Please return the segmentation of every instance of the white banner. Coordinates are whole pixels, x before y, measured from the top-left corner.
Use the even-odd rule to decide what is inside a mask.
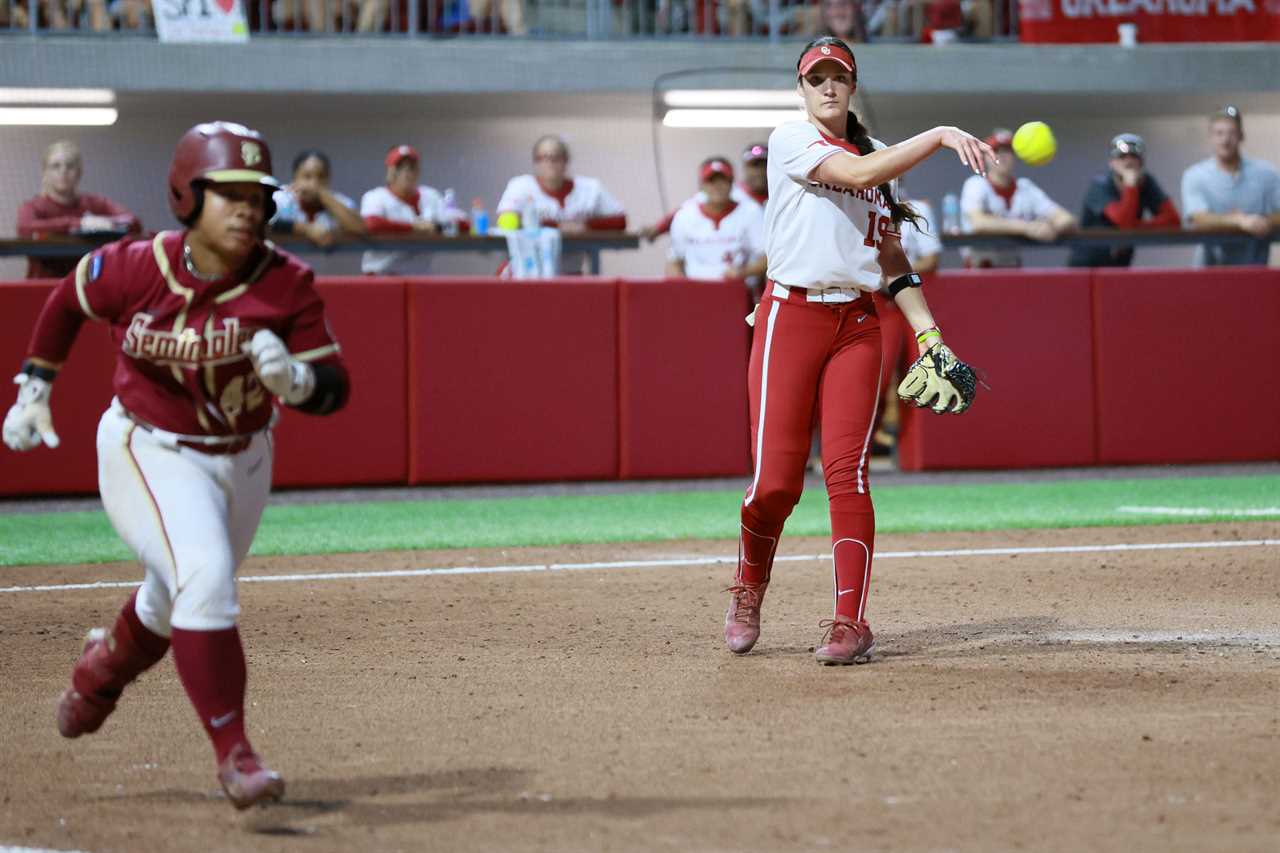
[[[206,42],[247,42],[249,38],[248,26],[241,4],[241,0],[154,0],[154,15],[159,41],[179,43]]]

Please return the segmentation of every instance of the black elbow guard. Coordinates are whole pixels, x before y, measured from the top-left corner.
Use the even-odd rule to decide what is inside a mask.
[[[912,272],[894,279],[888,286],[888,291],[891,297],[896,297],[904,289],[910,287],[922,287],[922,278],[918,273]]]
[[[292,407],[302,412],[318,415],[327,415],[337,411],[346,404],[349,394],[349,380],[345,370],[335,364],[318,364],[312,366],[315,377],[315,386],[312,394],[302,403]]]

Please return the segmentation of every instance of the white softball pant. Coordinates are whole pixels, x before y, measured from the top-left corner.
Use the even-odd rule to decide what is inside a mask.
[[[145,568],[145,578],[137,598],[137,612],[144,625],[161,636],[170,636],[171,626],[186,630],[217,630],[234,627],[239,611],[235,574],[250,548],[269,494],[272,471],[272,444],[269,430],[254,436],[247,448],[237,453],[211,454],[175,443],[136,424],[115,401],[100,420],[97,439],[100,494],[107,514],[119,535]]]

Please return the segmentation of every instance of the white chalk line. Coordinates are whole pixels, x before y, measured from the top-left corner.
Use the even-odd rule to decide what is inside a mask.
[[[39,848],[8,846],[0,845],[0,853],[83,853],[83,851],[67,851],[43,848]]]
[[[690,557],[600,562],[503,565],[495,566],[461,566],[432,568],[241,576],[238,580],[245,583],[282,583],[312,581],[350,580],[515,573],[557,572],[722,565],[737,563],[737,556]],[[1280,546],[1280,538],[1247,540],[1064,546],[1032,546],[880,552],[875,555],[876,560],[1079,553],[1095,553],[1164,550],[1183,550]],[[0,587],[0,593],[71,591],[138,587],[139,581],[96,581],[81,583]],[[830,559],[828,554],[779,556],[774,562],[800,562],[823,561]]]
[[[1190,517],[1265,517],[1280,516],[1280,507],[1240,508],[1184,507],[1148,506],[1118,506],[1115,511],[1122,513]]]

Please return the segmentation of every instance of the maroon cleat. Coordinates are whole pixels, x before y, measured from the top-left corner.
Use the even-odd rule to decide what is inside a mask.
[[[868,623],[864,621],[856,621],[844,616],[837,616],[833,619],[821,622],[819,627],[828,627],[822,643],[815,653],[816,660],[823,665],[846,665],[866,662],[874,645],[874,637]]]
[[[740,583],[727,589],[732,595],[730,605],[725,616],[724,639],[729,650],[736,654],[746,654],[753,648],[759,637],[760,631],[760,613],[763,599],[768,583],[759,584]]]
[[[72,684],[60,697],[56,711],[56,722],[60,734],[67,738],[76,738],[82,735],[96,732],[114,710],[120,695],[120,690],[103,689],[95,691],[88,688],[85,682],[93,679],[88,675],[95,674],[107,666],[108,646],[106,629],[95,628],[88,631],[82,653],[73,671]]]
[[[246,744],[241,743],[234,747],[218,768],[218,779],[229,800],[236,809],[242,810],[260,802],[277,801],[284,797],[285,781],[279,774],[262,765],[260,757]]]

